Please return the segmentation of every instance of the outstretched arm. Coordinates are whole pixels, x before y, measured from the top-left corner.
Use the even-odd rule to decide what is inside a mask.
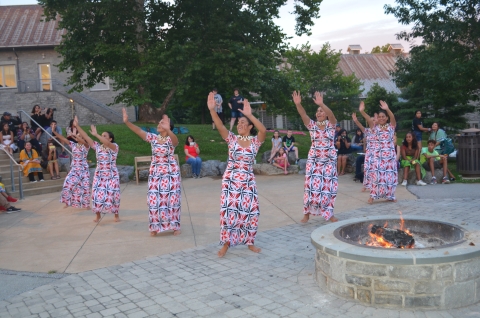
[[[292,93],[292,97],[295,104],[298,112],[301,117],[303,122],[305,126],[308,126],[310,122],[310,119],[307,114],[305,110],[301,104],[301,96],[299,91],[295,91]]]
[[[322,109],[326,114],[330,123],[335,126],[337,122],[336,118],[330,108],[324,104],[323,99],[323,94],[317,91],[316,91],[314,95],[313,101],[319,106],[322,108]]]
[[[131,130],[141,138],[143,139],[141,140],[145,140],[147,135],[145,131],[144,131],[139,127],[130,122],[129,121],[127,112],[125,108],[122,109],[123,115],[123,121],[130,130]]]
[[[62,135],[57,132],[58,131],[53,131],[53,133],[55,136],[55,137],[59,139],[61,143],[66,145],[70,145],[70,141]]]
[[[167,134],[170,138],[174,147],[175,147],[179,144],[177,136],[171,131],[170,126],[170,120],[168,116],[169,115],[164,114],[162,117],[162,120],[160,121],[160,125],[167,133]]]
[[[359,122],[357,118],[356,113],[352,113],[352,118],[355,123],[357,126],[362,132],[363,134],[365,131],[365,129],[363,125]]]
[[[105,138],[97,133],[96,127],[93,125],[91,125],[91,127],[90,134],[95,137],[106,147],[107,147],[112,150],[116,150],[116,148],[114,144],[106,138]]]
[[[77,129],[81,137],[86,141],[88,145],[92,148],[94,147],[94,142],[88,135],[80,126],[78,123],[78,118],[79,117],[75,116],[73,124]]]
[[[370,128],[374,128],[374,123],[370,116],[369,115],[365,113],[365,106],[363,101],[361,101],[359,106],[359,110],[362,115],[365,119]]]
[[[390,119],[390,123],[392,126],[396,126],[396,121],[395,117],[393,113],[389,108],[387,103],[383,101],[380,100],[380,105],[381,109],[385,110],[387,113]]]
[[[210,92],[207,99],[207,105],[213,120],[219,132],[222,139],[226,139],[228,136],[228,131],[219,117],[215,109],[216,106],[213,92]],[[231,109],[231,105],[229,102],[229,106]]]
[[[258,131],[258,140],[263,143],[266,137],[266,129],[265,127],[252,113],[250,104],[246,98],[243,102],[244,106],[243,110],[239,109],[240,112],[252,122],[255,127]]]

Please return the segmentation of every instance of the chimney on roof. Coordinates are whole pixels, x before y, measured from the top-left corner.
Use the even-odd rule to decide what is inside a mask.
[[[404,50],[403,46],[400,44],[390,44],[389,48],[388,49],[389,53],[396,55],[402,54]]]
[[[347,51],[348,52],[350,53],[348,54],[360,54],[360,50],[362,49],[360,45],[349,45]]]

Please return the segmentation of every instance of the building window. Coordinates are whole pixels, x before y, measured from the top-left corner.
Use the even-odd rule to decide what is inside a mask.
[[[94,86],[90,88],[90,91],[100,91],[109,90],[109,79],[107,76],[104,81],[106,83],[98,83],[94,85]]]
[[[15,70],[15,65],[0,65],[0,88],[15,88],[17,87]]]

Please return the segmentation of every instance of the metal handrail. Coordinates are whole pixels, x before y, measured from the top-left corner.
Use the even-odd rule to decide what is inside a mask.
[[[23,170],[23,166],[20,164],[16,162],[16,161],[7,150],[3,147],[1,147],[1,151],[2,149],[7,155],[10,159],[10,171],[11,175],[12,191],[15,191],[15,184],[13,168],[14,165],[19,167],[19,187],[20,199],[24,199],[23,191],[22,176]]]
[[[55,137],[53,136],[49,133],[37,122],[29,115],[24,111],[22,110],[18,110],[18,113],[24,113],[28,118],[32,121],[44,132],[49,136],[54,139]],[[60,142],[59,145],[72,156],[73,156],[72,152],[67,148]],[[21,118],[21,114],[20,115]]]

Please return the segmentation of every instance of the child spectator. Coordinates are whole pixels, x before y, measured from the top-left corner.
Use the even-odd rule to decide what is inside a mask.
[[[288,171],[287,170],[290,165],[288,161],[288,157],[283,148],[280,148],[276,156],[273,160],[273,162],[272,164],[276,167],[284,170],[284,174],[287,175],[288,173]]]
[[[279,131],[275,129],[273,137],[271,140],[272,142],[272,147],[270,157],[268,160],[268,163],[272,163],[273,158],[275,157],[278,152],[282,147],[282,139],[279,135]]]
[[[406,134],[406,135],[401,148],[401,155],[402,159],[401,161],[401,165],[404,170],[404,179],[401,186],[406,186],[407,184],[409,169],[414,168],[416,172],[417,182],[416,180],[416,185],[424,186],[427,184],[421,180],[424,173],[419,162],[420,150],[416,138],[411,131]]]
[[[443,169],[443,176],[442,183],[446,184],[450,183],[447,173],[452,176],[453,176],[449,170],[447,164],[448,155],[440,155],[435,149],[436,144],[436,140],[430,139],[432,140],[428,140],[427,148],[422,148],[421,156],[420,160],[422,164],[424,169],[430,170],[432,174],[432,178],[430,184],[438,184],[435,175],[435,169]]]
[[[46,160],[47,162],[48,160],[48,169],[52,180],[59,179],[61,178],[59,172],[59,167],[57,159],[58,158],[57,153],[56,147],[52,139],[49,139],[43,155]],[[56,176],[55,174],[54,172],[56,172]]]
[[[291,135],[293,134],[292,130],[287,130],[287,135],[283,137],[283,143],[284,149],[287,155],[287,159],[288,157],[288,153],[294,151],[295,153],[296,160],[295,164],[298,164],[299,157],[298,154],[298,149],[299,148],[295,147],[295,138]]]

